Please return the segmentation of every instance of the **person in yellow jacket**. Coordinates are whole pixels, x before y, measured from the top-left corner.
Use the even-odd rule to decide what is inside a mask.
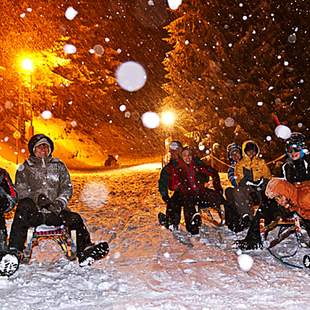
[[[235,177],[238,185],[246,185],[247,182],[256,182],[263,178],[264,179],[271,179],[271,173],[267,165],[263,159],[259,157],[260,151],[258,146],[253,140],[248,140],[243,143],[242,148],[243,158],[236,164],[235,169]]]
[[[242,148],[243,158],[235,165],[235,178],[238,186],[233,190],[233,194],[231,198],[234,201],[230,201],[234,212],[237,214],[236,218],[239,218],[238,222],[233,230],[237,232],[249,227],[250,224],[255,214],[254,206],[260,204],[262,199],[262,190],[265,185],[267,180],[271,178],[271,173],[267,165],[263,159],[259,157],[259,147],[254,141],[248,140],[243,143]]]

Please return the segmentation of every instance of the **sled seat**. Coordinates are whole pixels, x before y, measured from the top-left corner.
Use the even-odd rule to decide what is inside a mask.
[[[77,242],[76,241],[76,231],[72,230],[70,234],[69,230],[63,225],[59,226],[40,225],[36,227],[31,227],[28,229],[27,236],[26,247],[23,252],[23,263],[29,263],[32,253],[33,246],[37,245],[40,239],[50,239],[55,241],[61,248],[66,257],[70,260],[75,260],[77,251],[76,246]]]
[[[295,233],[298,239],[299,238],[301,237],[301,228],[299,218],[298,216],[294,214],[293,217],[284,219],[280,217],[273,221],[268,225],[265,226],[265,222],[264,218],[260,219],[259,228],[260,232],[261,240],[262,243],[265,248],[271,248],[275,246],[288,237],[292,234]],[[276,227],[280,227],[279,233],[277,237],[274,239],[270,241],[267,240],[268,233],[276,228]]]

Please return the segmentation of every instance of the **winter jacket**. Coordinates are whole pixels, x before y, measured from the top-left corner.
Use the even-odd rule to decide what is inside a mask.
[[[187,164],[181,159],[178,160],[178,173],[177,175],[178,179],[177,186],[181,193],[185,195],[195,195],[200,193],[204,191],[204,185],[211,175],[212,178],[213,186],[216,191],[222,194],[223,192],[218,171],[210,166],[206,165],[204,162],[197,158],[193,158],[193,159],[189,165]]]
[[[289,183],[302,182],[308,180],[310,180],[310,155],[304,155],[304,157],[294,161],[290,158],[288,158],[285,162],[282,167],[282,175]]]
[[[277,178],[273,178],[268,182],[265,193],[269,198],[273,198],[279,195],[285,196],[289,201],[289,209],[296,212],[306,220],[310,220],[310,181],[305,181],[301,183],[297,184],[292,184],[285,180]]]
[[[47,158],[43,159],[30,156],[18,169],[16,173],[15,184],[19,199],[30,198],[36,203],[39,194],[44,194],[53,202],[57,200],[61,201],[64,209],[67,206],[68,202],[72,195],[73,190],[69,173],[64,163],[57,158],[53,158],[50,154]]]
[[[235,168],[236,162],[232,162],[227,172],[229,181],[231,182],[231,184],[234,188],[238,186],[235,175]]]
[[[243,143],[242,148],[243,158],[236,164],[235,169],[235,174],[236,180],[239,186],[241,181],[257,181],[262,178],[269,179],[271,178],[271,173],[267,165],[263,159],[259,158],[259,149],[256,143],[252,141],[247,141]],[[252,142],[256,144],[258,151],[256,155],[252,160],[248,157],[244,151],[245,146],[248,142]]]
[[[8,173],[5,169],[0,168],[0,212],[8,212],[13,209],[16,204],[17,200],[17,193],[14,186]]]
[[[178,174],[177,167],[177,160],[170,160],[168,164],[162,168],[160,175],[160,177],[158,183],[158,188],[161,195],[164,201],[166,201],[169,197],[168,190],[173,191],[175,191],[177,187],[178,178],[177,177],[177,172]]]

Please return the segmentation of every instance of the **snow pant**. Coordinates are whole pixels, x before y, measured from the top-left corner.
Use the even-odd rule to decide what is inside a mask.
[[[5,218],[4,213],[0,212],[0,251],[3,250],[5,250],[7,247],[7,231],[5,222]]]
[[[87,246],[91,245],[90,235],[80,215],[70,211],[64,210],[58,215],[51,213],[44,213],[39,210],[33,200],[29,198],[26,198],[19,201],[13,221],[11,229],[9,244],[10,248],[15,248],[19,251],[23,251],[25,242],[27,237],[28,228],[32,227],[36,227],[42,224],[57,226],[63,225],[69,229],[69,231],[76,230],[77,238],[77,250],[78,256]]]
[[[175,191],[167,204],[166,213],[166,225],[164,225],[168,228],[170,225],[174,225],[176,227],[179,225],[181,217],[181,212],[182,206],[181,204],[182,202],[180,198],[180,193],[179,191]]]
[[[176,228],[180,224],[182,208],[183,206],[183,213],[187,231],[193,234],[199,234],[199,228],[201,225],[201,216],[200,216],[197,204],[197,197],[188,195],[188,196],[183,194],[176,190],[170,200],[167,204],[166,216],[167,220],[166,227],[168,228],[172,223]]]

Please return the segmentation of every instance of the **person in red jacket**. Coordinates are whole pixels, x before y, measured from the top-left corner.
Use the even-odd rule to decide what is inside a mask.
[[[178,159],[178,171],[177,178],[178,176],[177,188],[180,193],[180,198],[182,202],[185,222],[187,231],[194,235],[199,233],[199,228],[201,225],[201,217],[199,211],[202,208],[206,208],[213,207],[220,211],[220,205],[225,203],[224,197],[222,196],[223,192],[218,171],[207,165],[198,158],[192,156],[192,151],[188,148],[184,148],[182,152],[182,159]],[[214,190],[205,187],[205,183],[209,180],[210,176],[212,179]]]

